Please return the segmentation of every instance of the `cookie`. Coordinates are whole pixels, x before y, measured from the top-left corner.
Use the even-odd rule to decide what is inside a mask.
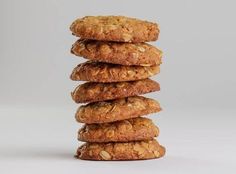
[[[159,103],[153,99],[142,97],[144,96],[132,96],[134,97],[130,97],[119,99],[118,99],[107,101],[91,103],[79,107],[75,115],[75,117],[78,122],[90,124],[95,123],[103,123],[112,122],[125,119],[134,118],[145,115],[161,111],[161,108]]]
[[[86,143],[79,147],[77,151],[76,157],[80,159],[89,160],[139,160],[150,159],[159,158],[165,155],[165,148],[159,144],[156,140],[150,140],[146,141],[140,141],[124,143]]]
[[[96,124],[86,124],[79,130],[78,135],[78,140],[88,142],[126,142],[135,141],[146,140],[150,140],[159,135],[159,131],[158,129],[150,119],[141,117],[137,117],[139,118],[133,118],[110,123]]]
[[[121,98],[138,95],[156,91],[160,90],[160,87],[158,83],[152,80],[148,79],[147,79],[135,81],[123,82],[105,83],[87,82],[78,86],[71,94],[72,98],[76,103],[95,102],[101,101],[110,100]]]
[[[148,67],[138,66],[127,66],[112,64],[96,62],[89,61],[84,63],[80,64],[76,67],[74,69],[70,77],[72,81],[73,80],[78,80],[94,82],[112,82],[127,81],[131,81],[145,79],[154,75],[160,72],[160,70],[159,66],[152,66]]]
[[[161,64],[162,52],[162,51],[155,47],[149,44],[145,43],[126,43],[112,42],[108,42],[89,40],[78,40],[78,41],[74,43],[71,49],[71,53],[77,56],[83,57],[87,59],[103,62],[125,65],[131,65],[150,66],[157,65]]]
[[[70,29],[73,35],[84,39],[99,40],[109,41],[126,42],[138,42],[157,41],[159,33],[159,29],[158,24],[133,18],[122,16],[85,16],[87,17],[80,18],[76,20],[71,24]]]

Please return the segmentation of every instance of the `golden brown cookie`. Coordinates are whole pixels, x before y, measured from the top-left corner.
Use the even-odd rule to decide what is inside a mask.
[[[159,158],[165,155],[165,148],[159,144],[156,140],[150,140],[146,141],[140,141],[125,143],[86,143],[79,147],[77,151],[76,157],[80,159],[89,160],[141,160],[148,159]]]
[[[155,47],[149,44],[145,43],[129,43],[107,42],[102,41],[86,40],[78,40],[78,41],[74,43],[71,49],[71,53],[77,56],[79,56],[83,57],[87,59],[103,62],[125,65],[131,65],[150,66],[157,65],[161,64],[162,52],[162,51]]]
[[[71,94],[72,98],[76,103],[95,102],[100,101],[111,100],[121,98],[138,95],[156,91],[160,90],[160,87],[158,83],[150,79],[146,79],[142,80],[125,82],[104,83],[88,82],[78,86]]]
[[[123,99],[118,99],[107,101],[91,103],[79,107],[75,115],[75,117],[78,122],[91,124],[94,123],[103,123],[112,122],[125,119],[134,118],[145,115],[161,111],[161,108],[159,103],[153,99],[142,97],[144,96],[132,96],[134,97],[121,98]]]
[[[71,24],[70,29],[73,34],[84,39],[99,40],[109,41],[130,42],[141,42],[154,41],[158,39],[159,32],[159,28],[157,24],[150,22],[137,19],[123,16],[85,16],[87,17],[80,18],[76,20]]]
[[[145,79],[154,75],[160,72],[160,70],[159,66],[152,66],[148,67],[138,66],[125,66],[121,65],[104,63],[89,61],[84,63],[80,64],[76,67],[74,69],[70,77],[72,81],[73,80],[78,80],[94,82],[112,82],[127,81],[131,81]]]
[[[79,130],[78,135],[78,140],[88,142],[126,142],[135,141],[146,140],[150,140],[159,135],[159,131],[158,129],[150,119],[141,117],[137,117],[139,118],[133,118],[110,123],[96,124],[86,124]]]

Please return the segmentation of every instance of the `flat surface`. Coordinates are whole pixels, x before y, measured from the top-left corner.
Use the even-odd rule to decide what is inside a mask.
[[[77,147],[76,134],[77,129],[81,126],[75,122],[73,115],[73,108],[56,108],[54,109],[30,107],[16,107],[0,106],[0,116],[4,115],[5,119],[0,122],[0,134],[1,138],[0,151],[0,168],[1,174],[25,173],[55,173],[59,174],[64,173],[76,174],[97,173],[144,173],[179,173],[183,174],[196,173],[236,173],[236,167],[234,166],[236,159],[236,136],[235,117],[236,112],[231,110],[224,111],[204,110],[197,111],[189,110],[182,111],[178,110],[169,111],[167,110],[162,112],[158,115],[151,115],[151,117],[161,129],[159,140],[167,149],[167,154],[163,159],[140,161],[116,162],[100,162],[76,160],[73,156]]]

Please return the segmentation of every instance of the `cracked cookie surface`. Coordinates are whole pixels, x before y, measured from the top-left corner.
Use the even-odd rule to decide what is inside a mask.
[[[70,29],[75,36],[86,39],[97,40],[111,41],[126,42],[143,42],[154,41],[158,39],[159,32],[159,28],[157,24],[150,22],[133,18],[122,16],[86,16],[76,20],[71,24]]]
[[[112,64],[97,62],[96,62],[89,61],[84,63],[80,64],[76,67],[74,69],[70,77],[71,79],[76,81],[77,80],[95,82],[114,82],[127,81],[131,81],[145,79],[154,75],[160,72],[160,70],[159,66],[150,66],[145,67],[141,66],[126,66],[114,64]]]
[[[71,49],[71,53],[77,56],[84,57],[84,58],[96,61],[111,63],[115,64],[128,65],[133,65],[148,66],[157,65],[161,64],[162,52],[161,50],[149,44],[145,43],[127,43],[109,42],[90,40],[77,40],[73,45]]]
[[[105,83],[87,82],[76,87],[74,91],[71,94],[73,100],[77,103],[94,102],[110,100],[122,98],[132,96],[139,95],[160,90],[160,87],[158,83],[150,79],[146,79],[142,80],[133,81],[125,82],[121,82]]]
[[[137,117],[139,118],[134,118],[110,123],[96,124],[86,124],[79,130],[78,135],[78,140],[88,142],[126,142],[135,141],[146,140],[150,140],[159,135],[159,130],[150,119],[141,117]]]
[[[79,147],[77,151],[76,157],[80,159],[89,160],[139,160],[148,159],[159,158],[165,155],[165,148],[159,144],[156,140],[151,140],[147,141],[140,141],[124,143],[86,143]]]
[[[160,103],[153,99],[148,98],[141,96],[131,96],[133,97],[128,97],[114,100],[91,103],[88,103],[90,104],[80,106],[77,111],[75,115],[75,117],[78,122],[91,124],[94,123],[103,123],[112,122],[125,119],[134,118],[145,115],[161,111]]]

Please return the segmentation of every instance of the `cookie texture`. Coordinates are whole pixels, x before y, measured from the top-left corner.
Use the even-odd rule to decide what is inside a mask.
[[[90,124],[95,123],[105,123],[134,118],[145,115],[158,112],[161,111],[160,103],[153,99],[142,97],[144,96],[131,96],[133,97],[129,97],[118,99],[107,101],[91,103],[79,107],[75,115],[75,117],[78,122]]]
[[[158,83],[150,79],[146,79],[142,80],[125,82],[104,83],[88,82],[78,86],[71,94],[72,98],[76,103],[95,102],[101,101],[110,100],[121,98],[138,95],[156,91],[160,90],[160,87]]]
[[[159,66],[149,66],[145,67],[141,66],[125,66],[121,65],[104,63],[88,61],[84,63],[80,64],[76,67],[74,69],[70,77],[72,81],[73,80],[78,81],[78,80],[94,82],[113,82],[128,81],[132,81],[136,80],[145,79],[154,75],[160,72],[160,70]]]
[[[108,42],[91,40],[77,40],[73,45],[71,49],[71,53],[77,56],[83,57],[87,59],[103,62],[125,65],[131,65],[150,66],[157,65],[161,64],[162,52],[161,50],[149,44],[145,43],[135,43],[137,44],[131,43]]]
[[[79,130],[78,135],[78,140],[88,142],[126,142],[135,141],[146,140],[150,140],[157,136],[158,136],[159,131],[158,129],[150,119],[141,117],[137,117],[139,118],[135,118],[114,122],[110,123],[96,124],[86,124]]]
[[[165,155],[165,148],[159,144],[156,140],[151,140],[147,141],[140,141],[124,143],[86,143],[79,147],[77,151],[76,157],[80,159],[89,160],[139,160],[148,159],[159,158]]]
[[[159,32],[159,28],[157,24],[150,22],[137,19],[123,16],[85,16],[87,17],[80,18],[76,20],[71,24],[70,29],[74,35],[84,39],[99,40],[109,41],[126,42],[141,42],[154,41],[158,39]]]

